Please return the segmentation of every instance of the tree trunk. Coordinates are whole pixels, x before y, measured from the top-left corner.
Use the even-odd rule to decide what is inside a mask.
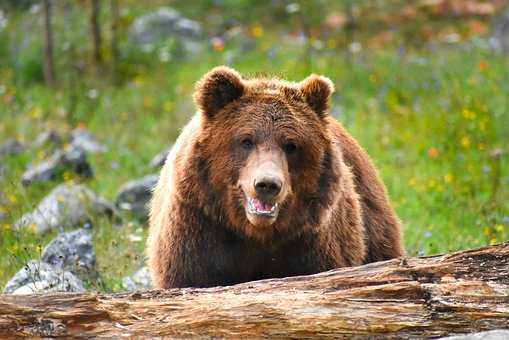
[[[110,28],[111,32],[111,43],[112,63],[113,81],[115,85],[119,85],[119,80],[118,67],[119,59],[118,36],[118,29],[119,15],[118,0],[110,0],[111,24]]]
[[[237,338],[281,337],[288,338],[322,337],[335,338],[389,337],[401,339],[420,337],[432,337],[509,327],[509,242],[505,244],[451,254],[420,258],[398,259],[351,268],[338,269],[314,275],[250,282],[233,286],[202,289],[181,289],[115,294],[70,294],[60,293],[20,296],[0,295],[0,337],[21,336],[102,336],[115,338],[122,336],[218,337]]]
[[[93,41],[93,53],[95,65],[98,66],[102,63],[101,47],[101,34],[99,22],[100,8],[99,0],[91,0],[91,10],[90,23]]]
[[[52,18],[52,7],[51,0],[43,0],[44,29],[44,73],[46,85],[50,86],[54,86],[55,77],[54,70],[53,47],[53,41],[52,24],[51,25]]]

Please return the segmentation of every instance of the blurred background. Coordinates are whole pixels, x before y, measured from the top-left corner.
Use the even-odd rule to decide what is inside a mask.
[[[248,75],[268,75],[298,81],[313,72],[331,77],[337,89],[332,99],[331,112],[367,150],[379,168],[396,209],[405,226],[405,246],[410,256],[435,254],[508,241],[509,235],[509,2],[501,0],[365,0],[269,1],[239,0],[179,1],[145,0],[0,0],[0,288],[8,292],[45,291],[53,289],[114,291],[151,287],[144,264],[144,248],[147,231],[145,206],[163,160],[182,127],[194,112],[192,97],[194,83],[213,66],[227,64]]]

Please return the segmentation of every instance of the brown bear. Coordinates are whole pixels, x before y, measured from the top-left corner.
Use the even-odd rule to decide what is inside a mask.
[[[233,69],[223,66],[212,69],[197,84],[194,96],[198,111],[179,136],[163,167],[150,207],[150,231],[147,248],[149,266],[155,286],[159,288],[202,287],[233,284],[260,279],[312,274],[330,269],[395,258],[403,255],[400,221],[391,207],[385,188],[371,160],[365,151],[342,126],[328,114],[329,98],[334,89],[331,81],[323,76],[313,75],[298,83],[274,79],[245,79]]]

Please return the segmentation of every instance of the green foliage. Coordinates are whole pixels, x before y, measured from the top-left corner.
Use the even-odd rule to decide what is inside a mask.
[[[26,47],[21,48],[16,54],[15,59],[13,62],[13,68],[18,79],[21,83],[26,84],[36,82],[42,83],[44,80],[43,61],[40,55],[42,48],[41,40],[35,40],[28,43]]]

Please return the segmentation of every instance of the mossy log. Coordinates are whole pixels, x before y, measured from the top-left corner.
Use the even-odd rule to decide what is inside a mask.
[[[251,282],[233,286],[202,289],[178,289],[116,294],[72,293],[58,293],[20,296],[0,295],[0,337],[25,336],[102,336],[106,337],[141,336],[254,338],[265,337],[304,338],[308,337],[359,338],[368,336],[399,338],[432,337],[505,328],[509,328],[509,243],[432,257],[398,259],[351,268],[338,269],[314,275]]]

